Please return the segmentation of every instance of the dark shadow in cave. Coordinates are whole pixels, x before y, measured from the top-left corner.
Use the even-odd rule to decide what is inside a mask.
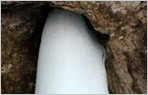
[[[37,63],[39,50],[41,39],[42,32],[44,27],[44,25],[46,21],[47,15],[48,17],[49,12],[53,10],[53,8],[48,6],[48,5],[45,4],[45,5],[40,6],[40,10],[42,10],[41,13],[42,17],[38,19],[37,20],[34,31],[27,41],[31,43],[32,44],[33,44],[31,48],[30,46],[30,54],[34,56],[35,56],[36,60],[35,58],[36,62],[35,60],[34,65],[35,67],[33,68],[37,68]],[[35,84],[36,77],[36,69],[32,77],[32,82]],[[35,93],[34,92],[35,85],[34,86],[34,87],[32,91],[31,92],[31,93]]]
[[[106,44],[109,40],[109,34],[105,34],[104,32],[104,34],[99,32],[95,30],[90,21],[85,15],[82,15],[89,29],[93,31],[92,34],[94,35],[94,39],[95,37],[97,41],[98,39],[98,43],[99,41],[104,47]]]

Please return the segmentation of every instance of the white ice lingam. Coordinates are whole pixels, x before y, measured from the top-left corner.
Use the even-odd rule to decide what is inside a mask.
[[[82,16],[79,14],[72,12],[59,9],[56,9],[49,13],[49,14],[43,30],[40,47],[38,60],[37,73],[36,85],[35,92],[37,94],[108,94],[107,79],[105,67],[105,58],[103,58],[103,55],[104,51],[103,46],[96,41],[91,34],[92,31],[88,28]]]

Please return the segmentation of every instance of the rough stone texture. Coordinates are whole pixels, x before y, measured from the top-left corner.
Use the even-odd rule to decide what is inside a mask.
[[[35,80],[36,70],[36,64],[41,32],[42,32],[42,28],[46,19],[47,14],[52,8],[50,7],[55,7],[62,8],[80,13],[86,16],[90,21],[93,27],[97,32],[104,33],[109,35],[109,40],[103,45],[105,46],[108,58],[107,59],[106,66],[108,77],[108,81],[110,93],[147,93],[147,2],[139,1],[114,1],[116,2],[110,1],[105,2],[101,1],[77,1],[79,2],[73,1],[65,2],[55,1],[41,2],[19,1],[21,2],[15,1],[2,1],[2,17],[1,21],[2,33],[2,46],[1,44],[2,66],[1,70],[2,76],[2,93],[34,93]]]

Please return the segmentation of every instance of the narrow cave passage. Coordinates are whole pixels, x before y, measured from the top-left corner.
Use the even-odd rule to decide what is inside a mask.
[[[43,30],[40,47],[38,59],[38,64],[36,82],[35,93],[40,94],[108,94],[107,79],[105,67],[105,58],[106,60],[105,50],[102,45],[98,42],[98,36],[96,36],[94,32],[89,28],[92,26],[86,26],[90,23],[85,23],[88,22],[82,15],[78,14],[72,12],[59,9],[55,9],[57,10],[52,11],[48,16]],[[101,40],[105,36],[103,35],[102,34]]]

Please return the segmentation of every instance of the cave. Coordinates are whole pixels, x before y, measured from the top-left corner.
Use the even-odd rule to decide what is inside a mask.
[[[51,2],[53,1],[45,2],[32,2],[28,1],[24,2],[12,1],[2,1],[1,18],[1,80],[1,93],[14,94],[27,94],[34,93],[35,91],[36,70],[37,66],[38,53],[41,40],[41,36],[46,19],[48,15],[53,9],[58,8],[72,11],[81,14],[85,20],[86,23],[89,28],[94,31],[95,38],[103,45],[105,49],[107,54],[107,58],[105,64],[107,72],[108,84],[109,93],[117,94],[132,93],[147,93],[147,57],[147,30],[146,32],[147,26],[146,10],[147,5],[143,2],[135,2],[139,8],[133,10],[125,5],[121,11],[117,12],[109,6],[107,6],[111,3],[100,2],[96,2],[101,5],[96,5],[92,2]],[[122,2],[114,2],[110,5],[121,7]],[[123,10],[125,6],[125,12]],[[134,4],[133,2],[130,4]]]

